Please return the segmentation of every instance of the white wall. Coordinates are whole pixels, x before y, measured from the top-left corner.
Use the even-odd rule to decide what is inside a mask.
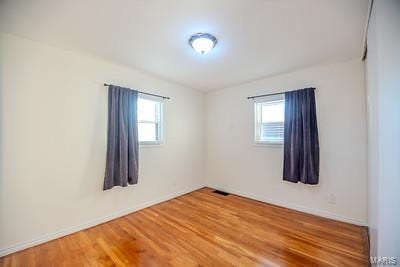
[[[61,235],[89,225],[95,222],[100,222],[147,205],[197,188],[203,184],[204,110],[204,94],[136,71],[83,55],[54,48],[14,36],[0,34],[1,139],[0,198],[0,255],[25,246],[27,241],[39,238],[38,242],[54,237],[53,233]],[[165,143],[158,147],[140,148],[140,175],[138,184],[124,188],[116,188],[103,192],[102,187],[105,164],[107,115],[107,92],[104,82],[128,86],[153,93],[170,96],[171,100],[165,102]],[[11,248],[18,244],[23,246]]]
[[[371,244],[371,256],[397,257],[397,261],[400,262],[400,211],[399,207],[400,197],[400,89],[400,51],[399,47],[400,39],[400,1],[396,0],[374,1],[373,10],[368,33],[368,51],[366,69],[366,73],[368,93],[368,134],[369,140],[368,144],[369,166],[369,199],[368,220],[370,228]]]
[[[363,63],[358,60],[348,62],[319,66],[256,81],[238,86],[209,93],[206,97],[206,133],[207,139],[206,156],[207,184],[221,189],[284,206],[354,223],[365,224],[367,215],[366,117],[365,94]],[[314,186],[282,182],[283,147],[254,145],[254,110],[253,103],[247,96],[278,92],[302,87],[316,86],[317,111],[320,142],[320,185]],[[329,204],[328,200],[336,200],[336,204]]]
[[[378,111],[377,80],[378,74],[376,66],[377,62],[376,24],[375,9],[373,9],[371,15],[368,32],[368,53],[365,63],[365,67],[367,91],[367,113],[368,135],[368,220],[370,240],[370,252],[371,256],[377,256],[377,230],[379,218],[378,214],[379,198],[378,196],[379,192],[379,185],[378,181],[379,173],[379,144],[377,136],[379,135]]]

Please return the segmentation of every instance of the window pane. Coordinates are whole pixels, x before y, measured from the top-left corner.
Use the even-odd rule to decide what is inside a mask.
[[[161,144],[162,128],[162,103],[159,99],[155,99],[140,95],[138,99],[138,105],[137,109],[138,115],[138,132],[139,142],[143,144],[150,143],[157,144]]]
[[[263,142],[279,143],[283,143],[284,135],[284,100],[280,99],[275,99],[273,100],[256,103],[256,141]]]
[[[262,105],[262,121],[263,123],[272,122],[280,122],[284,121],[284,101],[276,101],[272,102],[266,103]]]
[[[159,103],[151,100],[140,98],[138,100],[138,121],[149,121],[156,122],[156,112],[157,108],[156,108]]]
[[[140,123],[139,121],[138,126],[138,133],[139,141],[142,142],[153,142],[157,141],[157,127],[156,123]]]

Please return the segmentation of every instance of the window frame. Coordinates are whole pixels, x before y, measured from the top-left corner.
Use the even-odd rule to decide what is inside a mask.
[[[278,102],[283,101],[284,104],[285,98],[284,93],[281,93],[283,94],[279,94],[270,96],[261,97],[256,99],[254,99],[254,141],[256,145],[269,146],[277,146],[279,147],[284,145],[284,138],[281,140],[277,141],[265,140],[261,140],[262,110],[262,104],[265,103]],[[283,121],[283,126],[284,124],[284,119]]]
[[[137,119],[138,128],[138,132],[139,130],[139,123],[147,123],[156,124],[156,140],[154,141],[140,141],[139,139],[139,146],[157,146],[161,145],[164,141],[164,103],[162,98],[157,97],[139,93],[138,98],[152,101],[160,103],[159,104],[159,112],[156,112],[156,120],[155,122],[151,121],[141,120]]]

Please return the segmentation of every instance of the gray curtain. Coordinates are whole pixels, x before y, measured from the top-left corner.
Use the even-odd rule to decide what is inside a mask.
[[[284,133],[284,158],[283,179],[294,183],[301,182],[305,184],[318,184],[319,180],[319,146],[317,122],[315,95],[314,88],[308,88],[299,90],[287,92],[285,94],[285,110]]]
[[[127,88],[110,85],[108,89],[108,125],[107,148],[106,166],[103,190],[107,190],[115,186],[121,186],[125,187],[129,184],[136,184],[138,180],[138,145],[137,114],[137,104],[138,92]]]

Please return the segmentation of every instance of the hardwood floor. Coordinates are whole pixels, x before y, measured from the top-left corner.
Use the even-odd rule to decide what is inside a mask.
[[[365,228],[318,217],[234,195],[223,196],[212,193],[212,189],[204,188],[196,191],[80,232],[33,247],[7,256],[0,259],[0,266],[210,266],[368,266],[367,232]]]

